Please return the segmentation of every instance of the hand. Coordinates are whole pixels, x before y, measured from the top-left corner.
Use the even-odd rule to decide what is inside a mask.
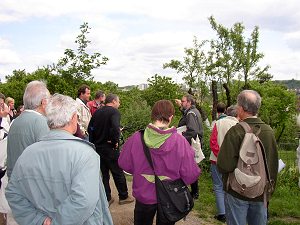
[[[7,116],[9,112],[9,108],[5,103],[1,103],[0,106],[0,117],[6,117]]]
[[[181,106],[181,100],[179,99],[175,99],[176,106],[177,104],[180,108]]]
[[[50,217],[46,217],[45,221],[44,219],[43,225],[51,225],[51,223],[52,221]]]

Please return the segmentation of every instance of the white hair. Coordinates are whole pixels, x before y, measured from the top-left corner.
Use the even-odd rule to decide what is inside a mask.
[[[48,99],[50,96],[49,90],[47,88],[45,83],[41,81],[33,81],[29,83],[28,83],[25,90],[23,97],[24,108],[27,109],[35,110],[36,109],[41,105],[43,99]]]
[[[75,100],[68,96],[63,95],[59,94],[55,94],[50,98],[49,102],[46,107],[46,112],[47,122],[50,129],[55,129],[62,128],[69,124],[71,120],[74,113],[77,113],[77,104]]]

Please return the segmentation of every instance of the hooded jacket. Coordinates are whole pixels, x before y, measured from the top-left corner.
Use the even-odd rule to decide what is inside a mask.
[[[164,130],[158,128],[151,124],[149,124],[145,130],[144,135],[144,139],[146,144],[149,148],[156,174],[163,180],[166,179],[175,180],[181,178],[186,184],[190,184],[196,181],[200,174],[200,169],[194,159],[194,151],[185,138],[178,134],[175,127]],[[141,139],[141,132],[136,132],[128,139],[124,145],[118,161],[120,167],[127,172],[131,173],[133,176],[133,196],[140,202],[144,204],[157,204],[155,185],[153,171],[147,160],[146,156],[144,154],[143,145]]]

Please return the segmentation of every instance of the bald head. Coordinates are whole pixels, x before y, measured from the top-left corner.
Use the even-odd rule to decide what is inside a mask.
[[[252,90],[244,90],[238,95],[237,100],[237,105],[241,107],[247,113],[254,116],[258,114],[259,109],[261,105],[261,98],[259,94],[256,91]]]

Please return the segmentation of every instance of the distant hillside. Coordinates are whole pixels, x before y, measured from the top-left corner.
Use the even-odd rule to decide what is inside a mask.
[[[280,83],[281,83],[285,85],[285,87],[286,85],[288,89],[300,89],[300,80],[296,80],[292,79],[293,80],[276,80],[273,82]]]

